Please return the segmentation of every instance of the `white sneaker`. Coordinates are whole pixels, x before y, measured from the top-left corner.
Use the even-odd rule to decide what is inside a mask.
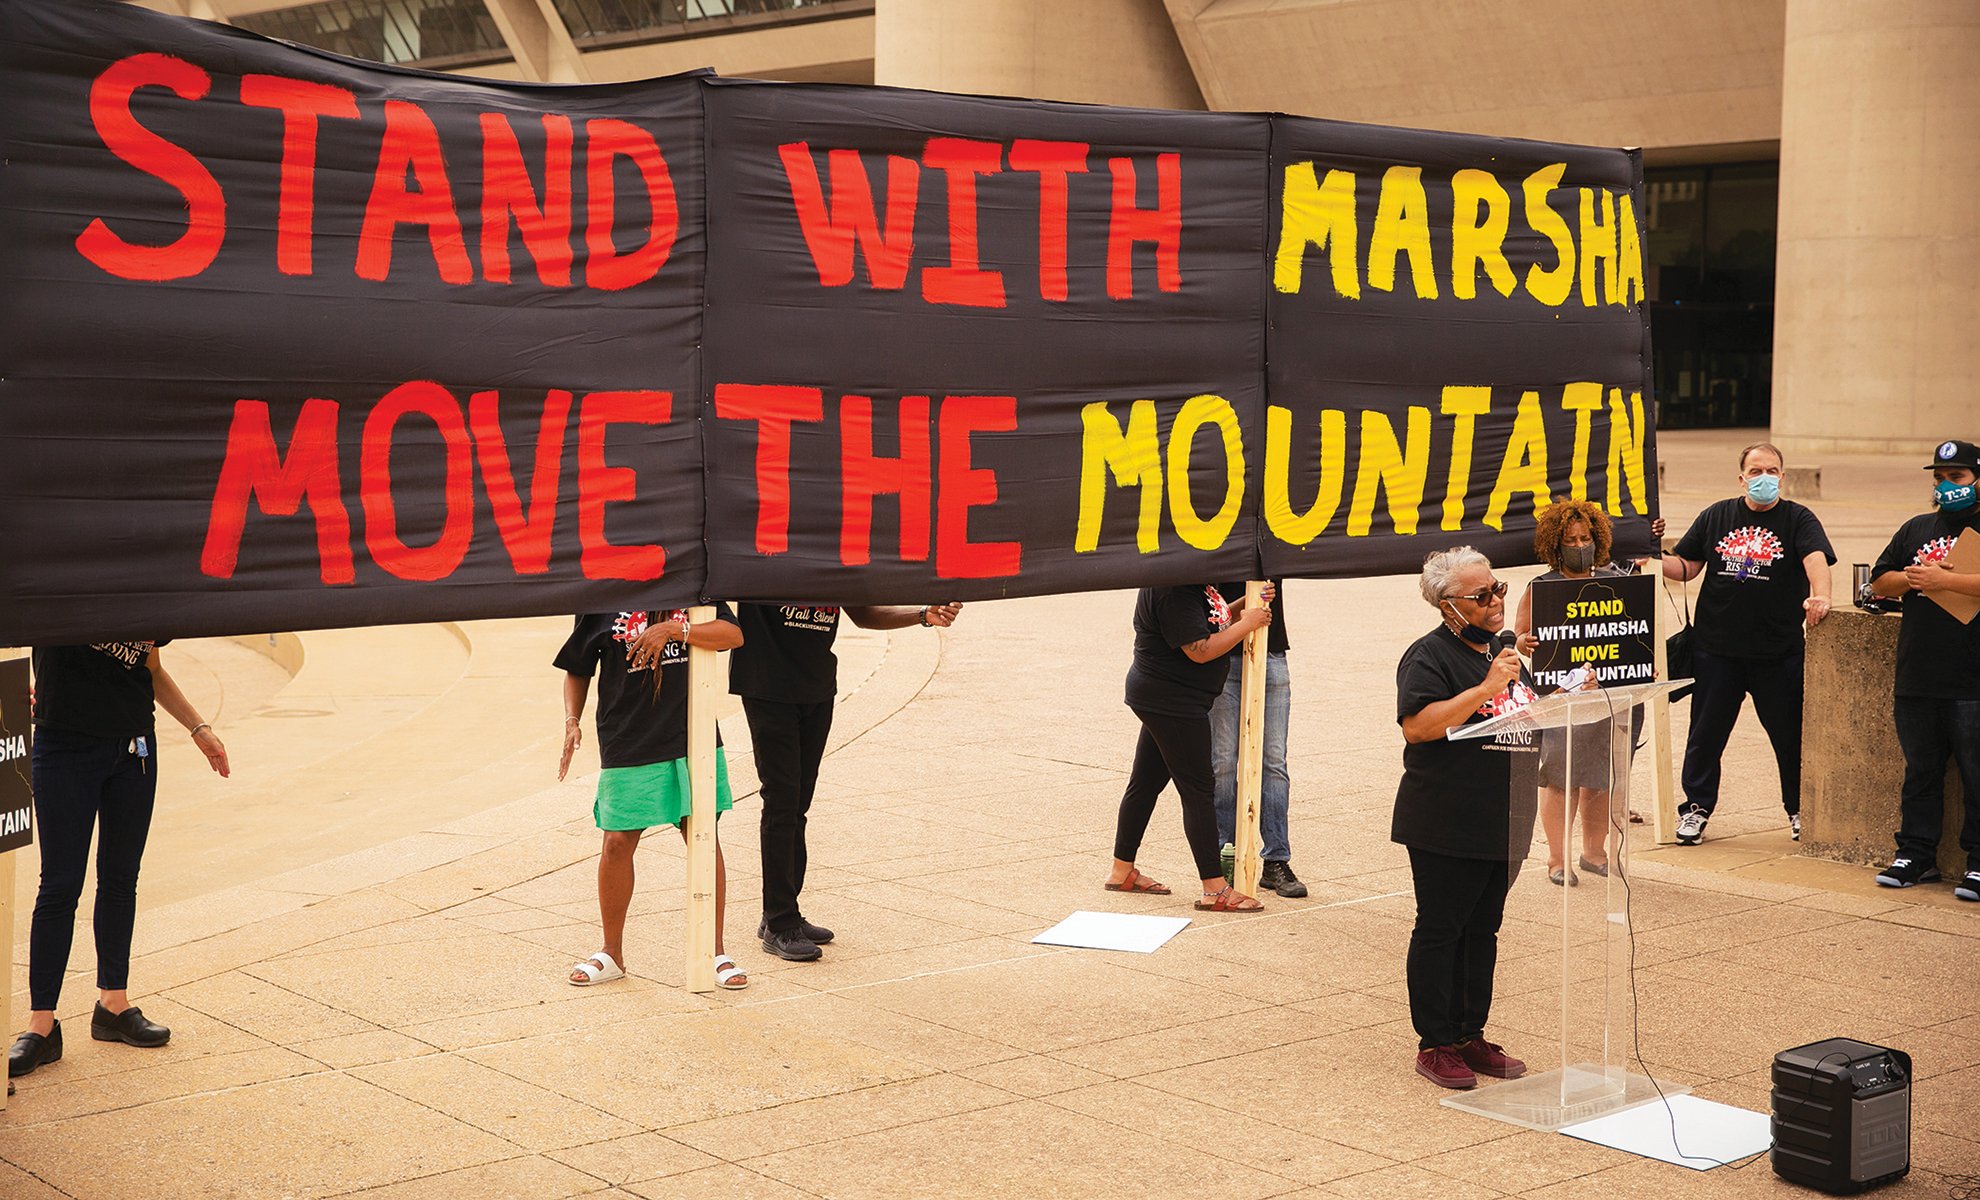
[[[1702,808],[1695,805],[1682,812],[1676,829],[1676,840],[1682,844],[1693,845],[1698,844],[1710,818]]]
[[[1797,842],[1801,840],[1802,832],[1802,823],[1800,813],[1790,815],[1790,825],[1791,839]]]

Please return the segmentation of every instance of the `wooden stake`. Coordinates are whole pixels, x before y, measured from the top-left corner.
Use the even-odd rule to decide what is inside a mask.
[[[686,985],[690,992],[711,992],[716,989],[714,963],[716,939],[716,721],[720,682],[719,651],[688,646],[688,759],[691,793],[691,812],[687,823]],[[716,620],[716,608],[705,605],[689,609],[690,626]]]
[[[1237,765],[1234,887],[1242,894],[1256,896],[1261,870],[1261,806],[1268,629],[1262,626],[1248,634],[1243,642],[1240,720]],[[1249,581],[1246,586],[1246,609],[1263,604],[1263,581]]]
[[[1657,844],[1676,844],[1677,798],[1672,762],[1672,727],[1671,702],[1667,693],[1653,697],[1648,704],[1652,766],[1653,835]],[[1669,679],[1665,638],[1668,634],[1663,604],[1658,604],[1653,625],[1653,646],[1655,677],[1663,682]]]

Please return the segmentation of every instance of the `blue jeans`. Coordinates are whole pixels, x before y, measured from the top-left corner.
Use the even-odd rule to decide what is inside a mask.
[[[1286,763],[1291,694],[1286,655],[1282,652],[1267,654],[1261,814],[1262,858],[1274,861],[1290,861],[1288,818],[1289,776]],[[1242,675],[1239,660],[1233,660],[1223,692],[1211,710],[1212,758],[1216,781],[1214,796],[1219,838],[1225,843],[1234,842],[1237,758],[1240,718]]]
[[[1944,699],[1897,696],[1894,701],[1895,728],[1905,760],[1905,773],[1900,802],[1900,828],[1896,835],[1897,853],[1927,863],[1935,862],[1944,818],[1944,784],[1949,758],[1959,766],[1963,790],[1964,818],[1959,841],[1967,856],[1968,869],[1980,869],[1980,699]]]

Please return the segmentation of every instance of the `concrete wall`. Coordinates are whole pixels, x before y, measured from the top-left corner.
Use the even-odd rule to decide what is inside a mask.
[[[1808,634],[1805,685],[1802,803],[1803,826],[1802,853],[1862,864],[1886,864],[1894,852],[1903,764],[1893,725],[1892,688],[1899,617],[1840,607]],[[1948,766],[1946,814],[1938,857],[1941,872],[1955,879],[1965,870],[1965,856],[1958,841],[1963,815],[1962,789],[1956,770]]]
[[[1980,285],[1980,228],[1972,212],[1980,187],[1980,4],[1970,0],[1790,0],[1786,30],[1786,100],[1783,116],[1773,424],[1775,439],[1789,453],[1907,451],[1953,436],[1980,437],[1980,337],[1975,336]]]
[[[1783,0],[1521,0],[1517,3],[1458,3],[1440,0],[1165,0],[1209,107],[1225,110],[1277,110],[1338,119],[1617,146],[1667,147],[1769,141],[1779,137]]]
[[[958,92],[1159,108],[1202,109],[1205,103],[1160,0],[878,0],[876,10],[875,83]]]

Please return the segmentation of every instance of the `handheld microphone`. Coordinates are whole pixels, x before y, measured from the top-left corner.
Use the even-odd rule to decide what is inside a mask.
[[[1493,645],[1493,653],[1495,657],[1506,649],[1516,649],[1518,637],[1512,629],[1504,629],[1494,636]]]

